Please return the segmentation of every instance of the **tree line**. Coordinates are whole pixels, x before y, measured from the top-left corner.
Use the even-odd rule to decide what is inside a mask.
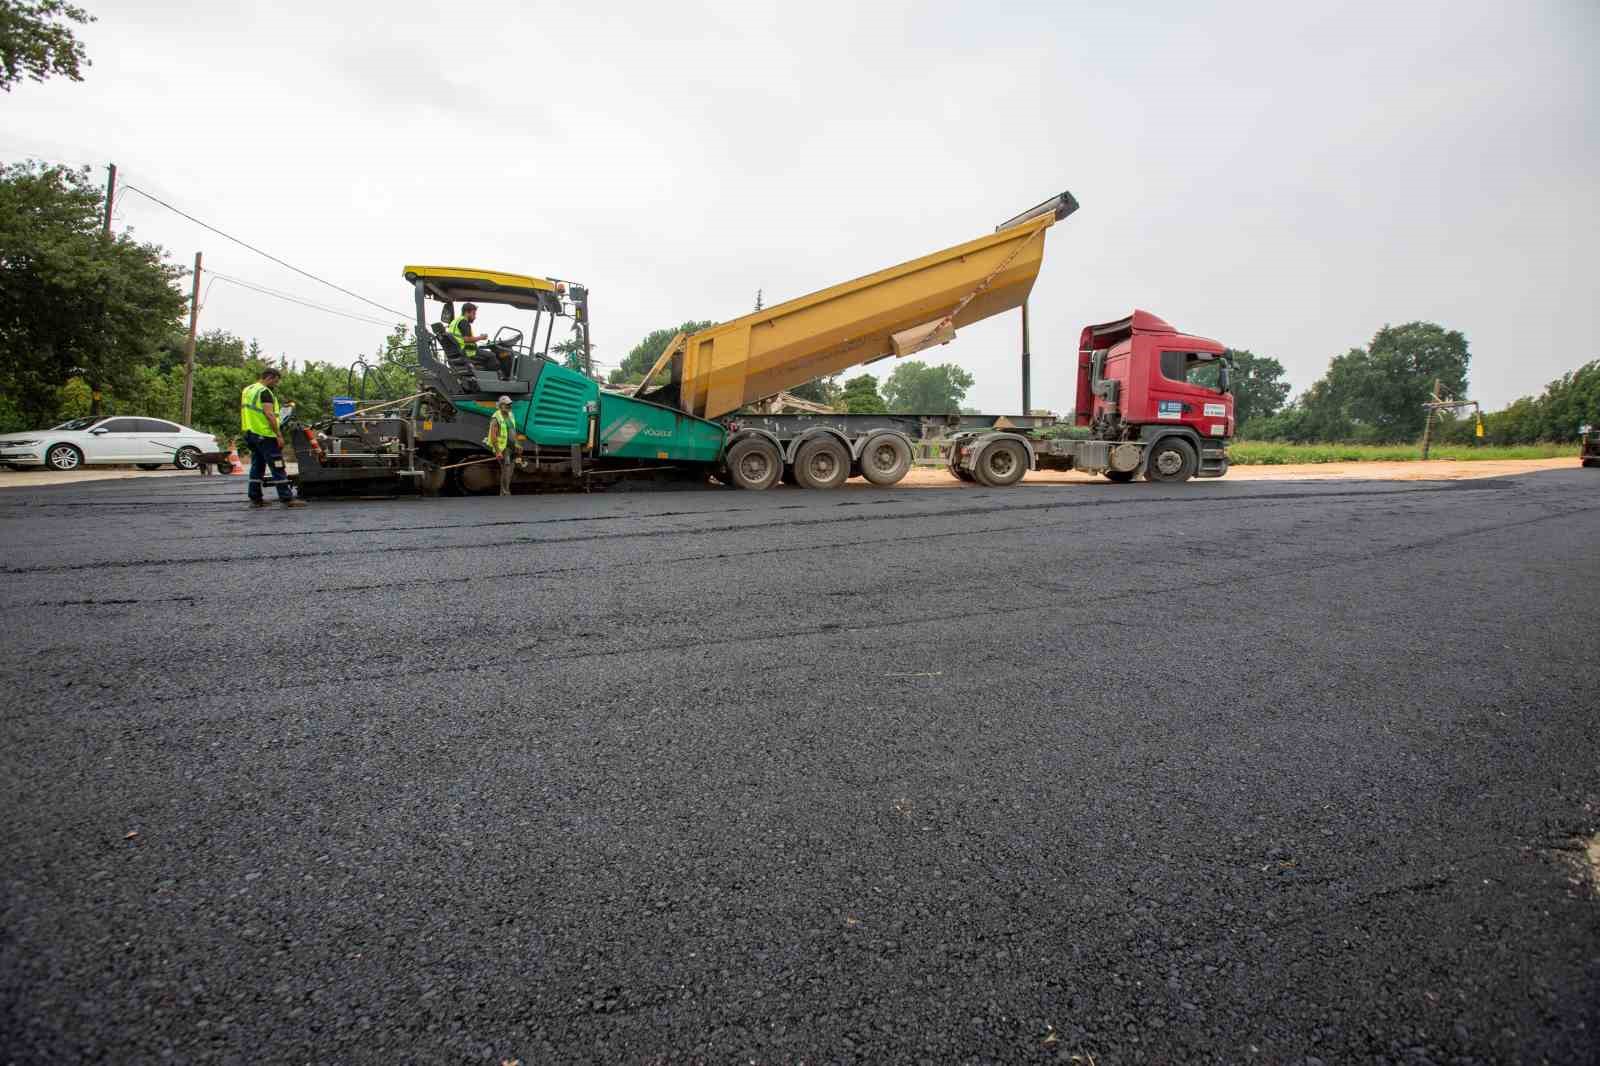
[[[1446,398],[1467,399],[1471,350],[1463,334],[1434,323],[1418,321],[1379,328],[1367,346],[1333,357],[1325,374],[1291,402],[1278,360],[1234,352],[1245,372],[1236,375],[1236,420],[1242,438],[1300,443],[1406,443],[1421,437],[1427,416],[1425,405],[1437,393]],[[1502,410],[1483,414],[1484,442],[1492,445],[1575,441],[1583,424],[1600,425],[1600,359],[1561,376],[1536,396],[1523,397]],[[1468,443],[1476,439],[1475,417],[1441,414],[1433,427],[1436,438],[1445,443]]]

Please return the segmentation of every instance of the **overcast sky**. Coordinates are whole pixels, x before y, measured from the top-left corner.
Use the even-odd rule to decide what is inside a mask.
[[[613,364],[648,330],[690,318],[729,319],[749,311],[759,287],[771,304],[964,240],[1064,188],[1078,196],[1083,210],[1052,230],[1032,302],[1035,407],[1068,410],[1077,331],[1143,306],[1185,330],[1281,359],[1297,392],[1383,325],[1425,318],[1465,332],[1472,347],[1471,394],[1493,409],[1600,355],[1594,248],[1600,244],[1599,5],[1592,1],[1331,4],[762,2],[514,3],[213,3],[82,0],[100,20],[80,33],[93,63],[83,83],[24,84],[0,99],[0,156],[119,166],[124,179],[291,262],[396,309],[408,308],[405,262],[473,265],[574,279],[591,285],[597,358]],[[345,362],[374,348],[385,330],[216,283],[204,303],[200,325],[258,338],[271,354]],[[383,314],[251,254],[129,193],[115,218],[187,264],[198,249],[217,271],[360,314]],[[1016,313],[965,330],[953,344],[918,357],[960,363],[978,379],[968,403],[999,413],[1019,407]]]

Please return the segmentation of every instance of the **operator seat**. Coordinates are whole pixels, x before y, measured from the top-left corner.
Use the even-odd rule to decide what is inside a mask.
[[[431,332],[445,355],[445,361],[456,377],[460,391],[471,393],[479,391],[479,387],[475,367],[462,351],[459,344],[441,322],[433,322],[431,326]]]

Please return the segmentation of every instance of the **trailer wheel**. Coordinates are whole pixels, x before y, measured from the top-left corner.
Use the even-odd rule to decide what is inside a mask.
[[[794,465],[795,475],[800,485],[806,488],[818,490],[833,489],[843,484],[850,474],[850,461],[848,453],[842,444],[833,436],[819,436],[802,445],[796,456]]]
[[[1194,450],[1187,442],[1175,437],[1169,437],[1158,442],[1151,450],[1148,456],[1145,474],[1148,481],[1173,483],[1187,481],[1195,474],[1198,460]]]
[[[912,461],[910,448],[905,439],[896,434],[881,434],[870,439],[862,449],[860,463],[862,475],[874,485],[887,486],[895,484],[904,478],[909,471]]]
[[[1121,483],[1127,483],[1132,481],[1136,475],[1136,471],[1128,471],[1112,470],[1108,469],[1103,471],[1103,475],[1108,479],[1114,482]]]
[[[767,489],[775,483],[782,471],[783,464],[777,449],[771,442],[762,437],[750,437],[735,444],[728,452],[727,465],[732,482],[739,488],[758,491]]]
[[[1006,487],[1014,484],[1022,478],[1028,467],[1026,452],[1022,445],[1013,440],[1002,439],[989,445],[979,457],[976,467],[976,475],[979,482],[989,487]]]

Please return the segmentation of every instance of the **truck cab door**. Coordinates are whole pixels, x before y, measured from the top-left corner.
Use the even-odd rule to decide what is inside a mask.
[[[1162,349],[1154,373],[1150,374],[1149,397],[1151,419],[1156,423],[1181,424],[1193,429],[1203,437],[1227,436],[1231,404],[1220,388],[1221,357],[1218,353]]]

